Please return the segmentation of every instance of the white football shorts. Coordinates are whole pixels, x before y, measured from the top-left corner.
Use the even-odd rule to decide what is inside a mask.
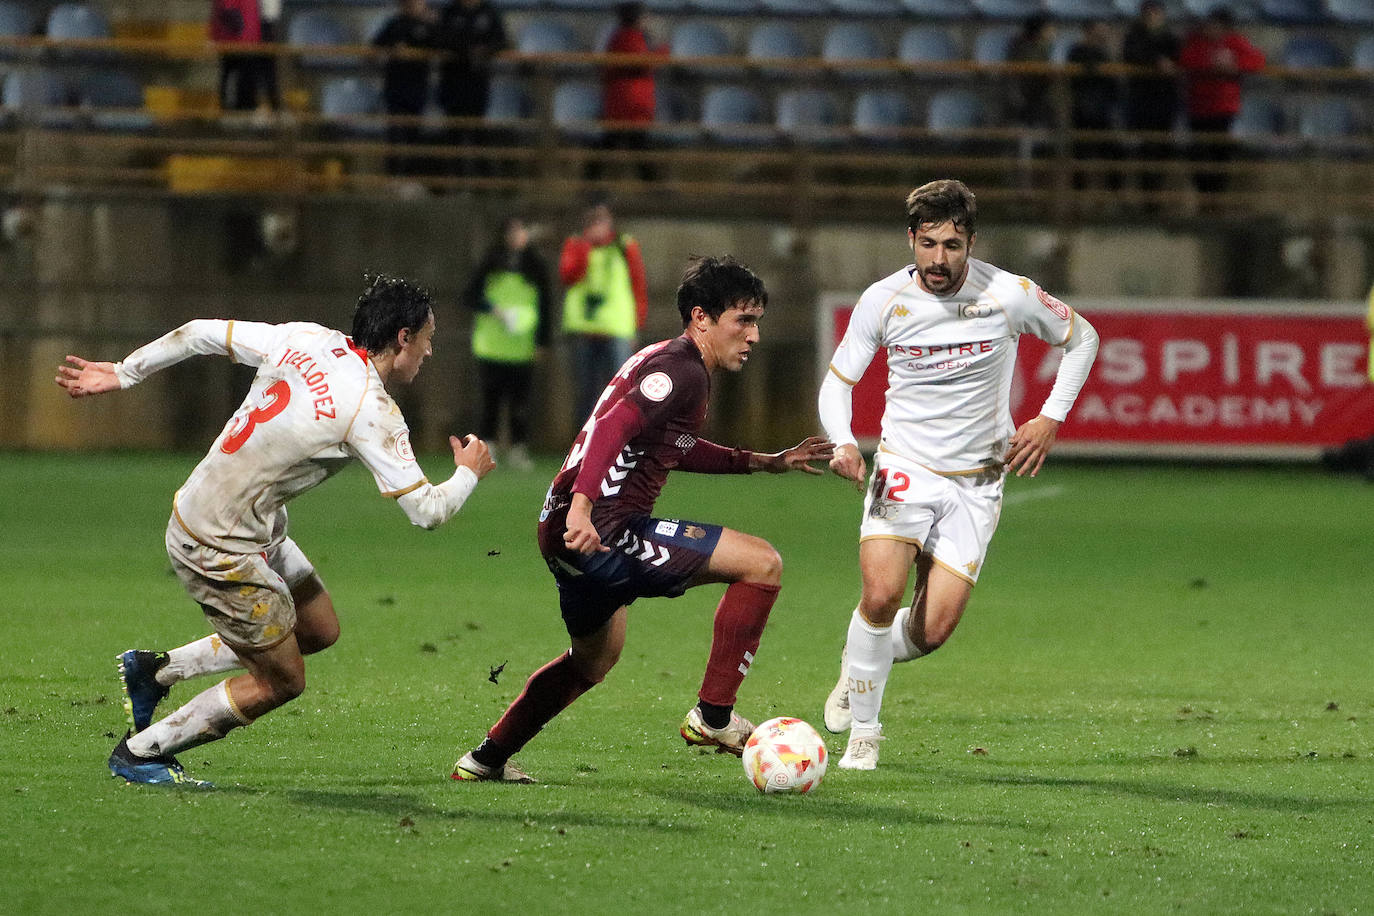
[[[262,553],[242,554],[224,552],[200,543],[186,531],[173,513],[166,532],[166,547],[175,572],[190,596],[200,605],[214,630],[231,647],[265,649],[282,642],[294,629],[296,618],[292,591],[315,572],[313,565],[291,538],[284,536]]]
[[[915,462],[881,450],[875,454],[860,530],[860,540],[889,539],[910,543],[961,578],[975,584],[1000,517],[1004,477],[998,470],[963,476],[942,476]]]

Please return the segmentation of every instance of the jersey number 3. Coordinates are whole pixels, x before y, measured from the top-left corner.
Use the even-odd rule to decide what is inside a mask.
[[[281,413],[288,406],[291,396],[291,388],[285,379],[280,379],[265,389],[260,403],[241,418],[235,418],[228,433],[220,447],[221,451],[227,454],[234,454],[244,445],[259,424],[264,423]]]

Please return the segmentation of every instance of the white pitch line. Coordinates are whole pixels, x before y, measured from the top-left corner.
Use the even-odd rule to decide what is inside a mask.
[[[1056,498],[1065,492],[1065,487],[1057,484],[1028,490],[1020,490],[1004,496],[1003,505],[1014,505],[1042,499]]]

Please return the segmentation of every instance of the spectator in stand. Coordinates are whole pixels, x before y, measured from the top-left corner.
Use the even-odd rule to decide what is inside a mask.
[[[430,59],[410,56],[392,55],[386,59],[383,81],[383,96],[388,116],[418,119],[423,111],[429,95],[430,75]],[[438,32],[438,18],[424,0],[398,0],[398,12],[384,24],[372,41],[376,47],[389,49],[426,49],[434,47]],[[389,124],[387,132],[389,143],[412,145],[418,143],[420,136],[419,120]],[[419,162],[412,157],[393,155],[387,157],[387,171],[395,175],[413,175],[421,171]]]
[[[1235,29],[1233,13],[1223,6],[1209,12],[1197,30],[1190,35],[1180,51],[1180,65],[1187,75],[1187,108],[1190,131],[1202,137],[1195,138],[1194,161],[1223,165],[1233,157],[1233,149],[1228,133],[1240,107],[1242,74],[1261,70],[1266,63],[1264,54]],[[1195,183],[1199,191],[1209,193],[1224,191],[1228,182],[1225,172],[1199,169],[1195,174]]]
[[[1009,90],[1012,119],[1020,125],[1033,128],[1053,127],[1056,123],[1054,101],[1052,96],[1053,78],[1046,74],[1025,74],[1013,80]],[[1027,18],[1009,46],[1006,60],[1012,63],[1050,63],[1055,27],[1048,15],[1041,13]]]
[[[220,109],[226,111],[256,111],[264,108],[276,110],[280,105],[277,77],[276,58],[270,53],[248,52],[225,52],[221,58],[219,89]],[[209,34],[211,41],[251,45],[276,42],[276,24],[281,12],[281,0],[264,0],[260,7],[258,0],[212,0]]]
[[[471,340],[484,404],[479,427],[485,441],[494,442],[499,435],[502,406],[508,410],[510,438],[507,463],[516,470],[530,470],[533,464],[529,454],[529,403],[536,361],[548,345],[551,299],[547,264],[530,242],[530,233],[522,218],[514,216],[504,221],[502,233],[487,251],[464,292],[463,303],[476,312]]]
[[[439,65],[439,102],[446,116],[452,118],[481,118],[485,116],[489,96],[492,58],[509,45],[501,13],[487,0],[451,0],[440,15],[438,45],[449,54]],[[448,141],[454,145],[480,144],[484,138],[479,127],[462,126],[448,130]],[[486,171],[485,163],[460,160],[455,170],[460,174],[475,174]]]
[[[1127,130],[1166,133],[1173,131],[1179,111],[1179,99],[1177,79],[1180,41],[1168,26],[1165,8],[1161,0],[1143,0],[1137,17],[1125,33],[1122,49],[1122,62],[1151,72],[1135,74],[1127,78],[1124,119]],[[1166,139],[1158,137],[1142,141],[1139,148],[1140,158],[1160,162],[1172,156],[1172,143]],[[1163,177],[1159,172],[1141,172],[1140,186],[1143,191],[1152,192],[1160,188]]]
[[[1114,61],[1113,37],[1108,24],[1100,19],[1087,24],[1080,40],[1071,47],[1067,56],[1068,63],[1081,66],[1084,72],[1071,78],[1071,125],[1075,130],[1094,131],[1109,131],[1116,128],[1119,88],[1116,76],[1102,73],[1100,67]],[[1076,139],[1073,144],[1073,157],[1078,160],[1119,160],[1121,155],[1119,144],[1110,137],[1098,136],[1090,139]],[[1105,185],[1110,191],[1120,187],[1120,176],[1116,171],[1105,173]],[[1086,174],[1081,172],[1074,175],[1074,186],[1081,189],[1089,184]]]
[[[580,423],[592,414],[598,396],[620,366],[634,354],[636,334],[647,317],[647,282],[639,244],[632,237],[617,232],[610,206],[599,202],[584,212],[582,233],[565,240],[559,263],[560,280],[566,288],[562,328],[568,339],[575,397],[573,422]]]
[[[655,68],[640,64],[609,66],[603,71],[603,116],[605,120],[630,125],[651,125],[655,115]],[[633,54],[666,53],[666,47],[654,46],[643,25],[644,5],[640,2],[618,3],[615,9],[618,25],[609,37],[604,51],[609,54]],[[609,149],[643,150],[648,147],[649,136],[646,130],[629,128],[605,132],[605,146]],[[650,181],[656,176],[652,163],[640,161],[637,166],[641,180]],[[600,170],[592,169],[592,175],[598,174]]]

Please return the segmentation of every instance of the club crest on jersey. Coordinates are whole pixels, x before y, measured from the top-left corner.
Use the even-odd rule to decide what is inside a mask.
[[[1068,306],[1041,288],[1037,286],[1036,293],[1041,303],[1045,306],[1061,319],[1066,320],[1070,319],[1070,310]]]
[[[414,461],[415,459],[409,438],[408,430],[403,430],[396,436],[394,446],[397,454],[406,461]]]
[[[673,383],[670,377],[662,371],[649,374],[640,383],[640,393],[652,402],[661,402],[673,391]]]
[[[695,525],[687,525],[683,531],[683,535],[690,539],[702,539],[706,534],[705,529]]]

